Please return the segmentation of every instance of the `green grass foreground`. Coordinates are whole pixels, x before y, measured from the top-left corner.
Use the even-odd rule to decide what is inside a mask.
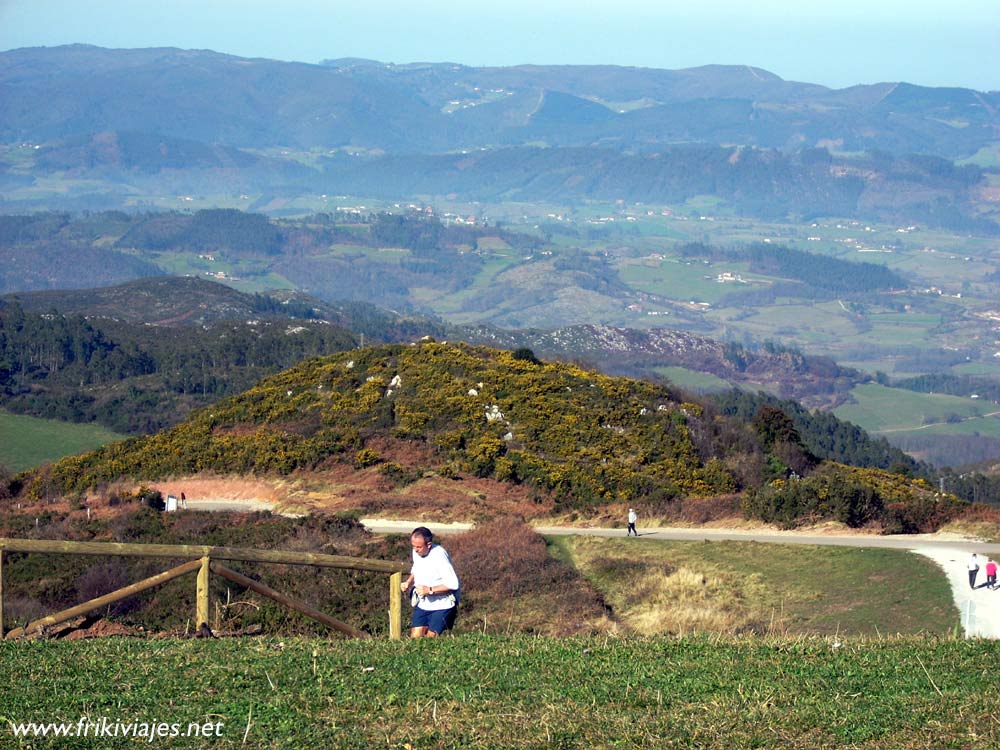
[[[86,642],[45,641],[0,643],[0,679],[6,687],[0,694],[0,748],[218,747],[355,749],[382,748],[779,748],[992,749],[1000,745],[1000,706],[996,699],[996,675],[1000,669],[1000,651],[993,642],[911,638],[870,640],[722,638],[552,638],[466,635],[432,641],[220,640],[215,641],[109,639]],[[78,722],[82,716],[94,721],[180,724],[216,722],[220,738],[14,738],[12,722]]]

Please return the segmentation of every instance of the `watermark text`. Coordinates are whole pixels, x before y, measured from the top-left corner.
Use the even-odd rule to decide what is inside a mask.
[[[115,720],[104,717],[94,718],[82,717],[76,722],[10,722],[11,729],[15,737],[119,738],[132,738],[143,739],[151,743],[160,738],[215,738],[223,736],[224,722],[205,721],[197,722],[127,721]]]

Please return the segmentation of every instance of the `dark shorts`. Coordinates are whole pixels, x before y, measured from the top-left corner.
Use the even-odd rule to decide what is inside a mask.
[[[440,634],[446,630],[450,629],[454,626],[457,614],[457,606],[448,609],[428,611],[417,607],[413,609],[411,621],[411,627],[426,627],[431,631]]]

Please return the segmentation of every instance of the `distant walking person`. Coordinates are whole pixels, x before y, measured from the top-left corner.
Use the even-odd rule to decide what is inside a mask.
[[[634,509],[630,508],[628,512],[628,523],[627,536],[632,535],[638,536],[635,524],[637,520],[637,515]]]
[[[980,565],[979,564],[979,559],[976,553],[972,553],[967,565],[968,569],[970,588],[974,589]]]
[[[411,533],[412,565],[410,576],[401,584],[403,592],[413,589],[414,605],[411,622],[411,638],[435,637],[454,626],[460,594],[460,583],[449,556],[444,548],[433,543],[432,532],[425,527],[418,527]]]
[[[997,566],[996,562],[989,558],[985,566],[986,578],[986,584],[991,590],[995,590],[997,586]]]

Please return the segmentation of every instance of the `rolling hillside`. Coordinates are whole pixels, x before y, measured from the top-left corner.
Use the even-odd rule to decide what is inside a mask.
[[[932,527],[950,517],[959,506],[933,498],[929,484],[874,469],[860,470],[818,460],[804,446],[790,418],[777,407],[761,406],[749,422],[727,418],[698,403],[680,401],[668,388],[644,381],[610,377],[561,362],[542,363],[528,350],[507,351],[426,341],[413,345],[382,345],[304,361],[236,396],[216,402],[166,432],[112,444],[16,480],[28,498],[87,492],[120,480],[147,481],[206,473],[265,477],[312,476],[322,486],[325,471],[358,488],[373,474],[383,479],[382,493],[355,498],[369,510],[393,508],[393,486],[481,479],[491,481],[492,493],[516,494],[537,504],[538,513],[573,510],[592,512],[607,504],[639,502],[649,515],[667,515],[681,499],[746,491],[745,509],[752,515],[794,526],[800,517],[832,517],[854,526],[885,522],[893,531]]]
[[[836,403],[865,376],[822,357],[807,356],[792,349],[771,346],[754,349],[719,342],[690,332],[660,328],[641,330],[618,327],[586,325],[544,330],[508,330],[485,325],[457,326],[429,317],[389,312],[364,303],[326,303],[298,293],[247,294],[211,280],[180,277],[153,277],[106,288],[28,292],[0,298],[0,353],[8,363],[0,374],[0,403],[20,412],[80,421],[95,421],[127,431],[154,431],[181,421],[190,409],[252,385],[253,380],[295,363],[300,358],[353,346],[361,336],[371,343],[409,342],[426,335],[509,349],[530,348],[544,358],[584,361],[608,374],[649,376],[662,366],[682,366],[754,389],[764,387],[814,406]],[[35,363],[48,340],[63,352],[80,352],[80,356],[44,357],[44,364]],[[107,369],[108,357],[134,361],[134,367]],[[134,389],[145,396],[140,400],[122,398]],[[80,366],[92,367],[81,384]],[[52,319],[53,312],[65,317],[63,322]],[[180,393],[188,403],[175,403]],[[233,348],[242,342],[243,354]],[[159,403],[151,398],[160,391]]]

